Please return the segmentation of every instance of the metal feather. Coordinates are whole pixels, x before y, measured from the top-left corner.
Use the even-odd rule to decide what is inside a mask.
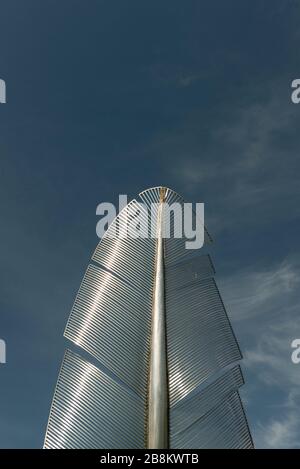
[[[196,256],[184,247],[187,239],[175,237],[174,224],[170,223],[170,238],[163,237],[166,215],[163,205],[176,203],[183,207],[184,201],[177,193],[163,186],[144,190],[119,213],[96,248],[83,279],[70,314],[64,336],[91,358],[85,359],[71,351],[67,351],[62,365],[52,403],[44,444],[44,448],[251,448],[253,444],[238,390],[243,383],[242,373],[237,363],[241,358],[240,350],[214,278],[215,270],[209,255]],[[113,237],[114,233],[121,233],[128,220],[134,220],[137,213],[140,227],[146,235],[142,237],[123,236]],[[204,227],[205,250],[211,242],[210,236]]]

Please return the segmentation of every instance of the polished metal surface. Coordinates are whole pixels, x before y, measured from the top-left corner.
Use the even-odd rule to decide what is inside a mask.
[[[171,436],[171,447],[181,449],[197,448],[200,449],[216,449],[229,448],[233,449],[252,448],[253,444],[243,409],[238,392],[235,392],[227,397],[223,402],[205,414],[198,420],[191,425],[187,427],[185,431],[180,432]]]
[[[103,365],[119,377],[123,381],[145,399],[148,370],[148,340],[151,326],[152,294],[151,290],[147,293],[146,289],[137,288],[95,265],[90,265],[87,270],[78,293],[64,333],[65,337],[72,341],[95,357]]]
[[[167,359],[165,309],[165,291],[164,268],[164,248],[162,234],[163,204],[160,204],[158,216],[158,229],[156,259],[154,277],[155,275],[153,302],[150,347],[149,377],[148,398],[147,444],[147,448],[154,449],[164,449],[168,448],[168,403],[167,370]]]
[[[147,299],[153,285],[153,270],[156,246],[155,239],[149,238],[141,238],[135,239],[130,237],[120,238],[122,237],[110,238],[110,232],[116,232],[131,219],[136,216],[137,211],[141,212],[140,220],[141,226],[146,230],[149,225],[149,214],[142,205],[135,200],[133,200],[124,208],[111,224],[106,233],[99,243],[91,259],[98,263],[130,283],[135,287],[142,287]]]
[[[214,277],[215,271],[211,259],[209,255],[205,255],[201,256],[197,256],[168,267],[167,266],[166,285],[169,295],[172,290],[176,290],[183,287],[193,284],[199,284],[202,280]]]
[[[176,434],[181,433],[219,405],[223,403],[228,397],[230,395],[237,391],[244,383],[240,367],[237,365],[230,369],[206,386],[200,388],[175,404],[170,410],[170,432],[173,439]]]
[[[144,441],[144,403],[139,397],[130,392],[96,367],[71,351],[66,351],[56,388],[44,444],[44,448],[70,449],[83,448],[103,449],[108,448],[142,448]]]
[[[214,279],[209,278],[196,283],[170,290],[166,281],[166,302],[167,328],[168,363],[170,402],[171,406],[184,397],[222,368],[241,359],[241,354],[217,288]],[[169,272],[166,267],[166,278]]]

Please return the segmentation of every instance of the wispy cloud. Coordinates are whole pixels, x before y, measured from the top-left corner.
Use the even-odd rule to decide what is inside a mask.
[[[230,278],[226,278],[220,283],[224,298],[234,323],[239,330],[239,336],[245,344],[243,351],[244,357],[244,365],[248,374],[252,376],[251,385],[247,389],[247,402],[250,407],[260,405],[263,409],[263,418],[257,415],[253,423],[253,430],[256,447],[279,448],[293,448],[300,447],[300,422],[298,418],[300,411],[300,369],[291,360],[291,343],[293,339],[300,337],[300,322],[299,311],[300,295],[299,291],[300,277],[300,268],[297,259],[292,260],[286,259],[284,261],[271,266],[267,269],[238,272]]]
[[[285,448],[300,448],[299,434],[300,432],[300,425],[299,421],[298,414],[294,412],[290,412],[280,420],[273,419],[266,425],[259,424],[257,431],[258,448],[272,448],[276,449]]]
[[[284,261],[267,269],[250,270],[239,271],[232,275],[221,280],[220,284],[223,291],[225,300],[229,305],[232,317],[237,321],[258,316],[268,319],[269,315],[280,314],[289,310],[294,306],[292,298],[296,304],[299,298],[300,274],[300,267],[298,263],[285,260]]]
[[[186,127],[171,137],[160,140],[162,147],[172,148],[174,163],[171,168],[174,176],[183,192],[192,196],[200,191],[205,197],[204,202],[208,204],[213,200],[214,206],[209,206],[214,225],[213,230],[220,230],[232,223],[232,218],[238,218],[240,225],[251,224],[259,222],[261,226],[275,221],[286,220],[300,215],[300,207],[296,201],[299,190],[298,177],[300,163],[297,157],[298,150],[295,144],[295,137],[300,131],[298,108],[290,102],[289,82],[287,78],[285,91],[282,84],[271,84],[264,98],[259,103],[243,99],[241,103],[231,103],[230,110],[222,111],[223,119],[216,118],[215,122],[206,123],[200,111],[196,110],[186,118]],[[199,132],[199,141],[195,141],[195,131]],[[194,126],[199,118],[198,131]],[[226,212],[227,216],[221,215]]]

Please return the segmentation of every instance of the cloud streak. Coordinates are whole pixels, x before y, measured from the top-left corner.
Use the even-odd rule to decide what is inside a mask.
[[[300,277],[299,261],[286,259],[266,269],[238,272],[230,278],[225,278],[220,284],[224,299],[227,305],[235,327],[239,331],[238,336],[244,344],[244,365],[247,373],[251,378],[251,385],[247,389],[247,404],[250,410],[256,408],[259,402],[263,409],[263,418],[256,413],[252,427],[256,446],[263,448],[299,448],[300,422],[298,416],[300,412],[300,370],[291,360],[291,343],[293,339],[300,337],[300,324],[299,311],[300,295],[299,291]]]

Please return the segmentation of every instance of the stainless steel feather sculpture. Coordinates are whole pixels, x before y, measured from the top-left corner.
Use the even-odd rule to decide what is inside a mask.
[[[214,279],[214,269],[209,255],[195,256],[185,248],[185,238],[163,237],[164,215],[164,203],[183,203],[183,199],[169,188],[157,187],[146,190],[139,195],[140,201],[134,199],[117,216],[96,248],[79,290],[65,330],[65,337],[81,348],[87,354],[88,359],[68,350],[64,357],[53,400],[44,444],[45,448],[251,448],[253,444],[238,391],[244,381],[238,364],[241,354]],[[153,227],[153,203],[156,208],[154,214],[157,237],[119,238],[109,236],[110,230],[116,230],[139,211],[139,222],[148,228],[150,216]],[[205,230],[205,244],[211,241]]]

